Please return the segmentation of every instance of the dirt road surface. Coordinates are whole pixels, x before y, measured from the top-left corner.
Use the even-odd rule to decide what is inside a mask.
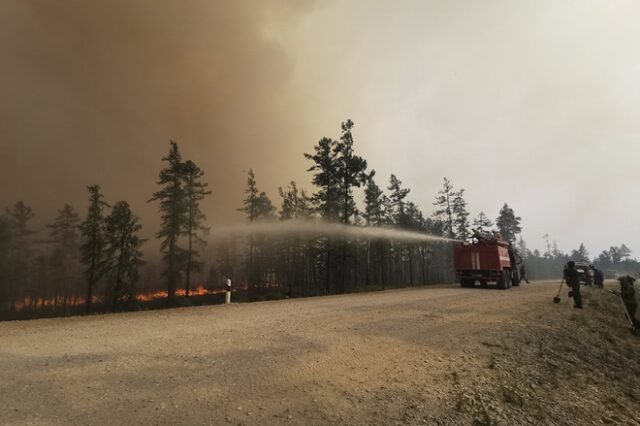
[[[5,425],[305,425],[529,424],[533,425],[640,424],[640,339],[629,334],[618,300],[605,290],[585,289],[585,310],[573,310],[563,289],[562,304],[551,303],[558,283],[538,282],[505,291],[438,286],[351,295],[70,318],[0,323],[0,424]]]

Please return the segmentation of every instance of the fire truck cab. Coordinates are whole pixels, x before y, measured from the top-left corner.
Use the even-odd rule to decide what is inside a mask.
[[[521,262],[519,256],[509,243],[499,238],[483,238],[470,243],[464,242],[454,247],[454,265],[456,276],[462,287],[474,287],[477,282],[483,287],[495,283],[498,289],[507,289],[513,286],[519,286],[520,278],[517,265]]]

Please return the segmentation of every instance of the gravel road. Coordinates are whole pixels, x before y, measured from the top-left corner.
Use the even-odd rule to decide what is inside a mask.
[[[561,305],[551,303],[558,284],[550,282],[538,282],[505,291],[439,286],[359,294],[244,304],[237,304],[106,315],[0,323],[0,425],[88,425],[145,424],[164,425],[343,424],[348,425],[451,424],[637,424],[640,402],[640,340],[626,332],[624,318],[616,313],[616,305],[603,294],[585,290],[586,310],[573,311],[564,293]],[[608,363],[622,364],[609,370],[601,366]]]

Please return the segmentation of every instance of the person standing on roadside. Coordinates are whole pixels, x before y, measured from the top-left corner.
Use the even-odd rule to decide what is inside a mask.
[[[564,277],[567,284],[571,289],[570,296],[573,297],[574,303],[574,308],[583,309],[583,305],[580,290],[580,285],[579,278],[575,263],[574,261],[569,261],[566,265],[564,272]]]
[[[638,303],[636,298],[634,284],[635,279],[628,275],[627,276],[618,278],[621,286],[620,291],[620,295],[631,320],[633,324],[636,329],[640,328],[640,321],[637,320],[635,316],[638,307]]]
[[[597,288],[603,288],[604,278],[602,271],[598,269],[594,269],[594,283]]]
[[[521,281],[522,280],[523,280],[528,284],[530,283],[528,279],[526,277],[526,270],[524,264],[521,264],[519,272],[520,272]]]

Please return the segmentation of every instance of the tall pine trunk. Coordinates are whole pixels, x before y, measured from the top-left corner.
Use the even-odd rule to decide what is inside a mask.
[[[87,314],[90,314],[92,309],[93,286],[94,284],[94,267],[95,269],[94,259],[92,259],[92,261],[89,275],[87,293],[85,304],[85,310]]]
[[[325,276],[325,290],[326,294],[331,294],[331,282],[330,278],[332,265],[332,244],[330,239],[328,239],[327,244],[326,260],[325,269],[326,267]]]
[[[407,248],[408,252],[409,266],[410,286],[413,287],[414,283],[413,267],[412,254],[411,246],[408,246]]]
[[[176,245],[175,236],[172,236],[169,244],[168,257],[168,263],[167,272],[168,276],[167,287],[167,306],[172,307],[175,301],[176,281],[176,272],[175,257]]]
[[[190,277],[192,257],[192,226],[190,223],[189,225],[188,246],[186,275],[185,286],[185,292],[187,298],[190,294]]]
[[[190,274],[192,266],[192,245],[193,223],[194,219],[193,214],[193,176],[190,174],[188,183],[189,187],[189,191],[188,200],[189,204],[188,217],[188,247],[186,267],[185,293],[187,298],[189,297],[190,293]]]
[[[120,242],[120,251],[118,259],[118,265],[117,269],[115,285],[113,290],[112,301],[112,312],[115,312],[117,307],[118,295],[123,286],[122,283],[122,270],[124,262],[125,252],[125,244],[128,231],[126,227],[123,231]]]

